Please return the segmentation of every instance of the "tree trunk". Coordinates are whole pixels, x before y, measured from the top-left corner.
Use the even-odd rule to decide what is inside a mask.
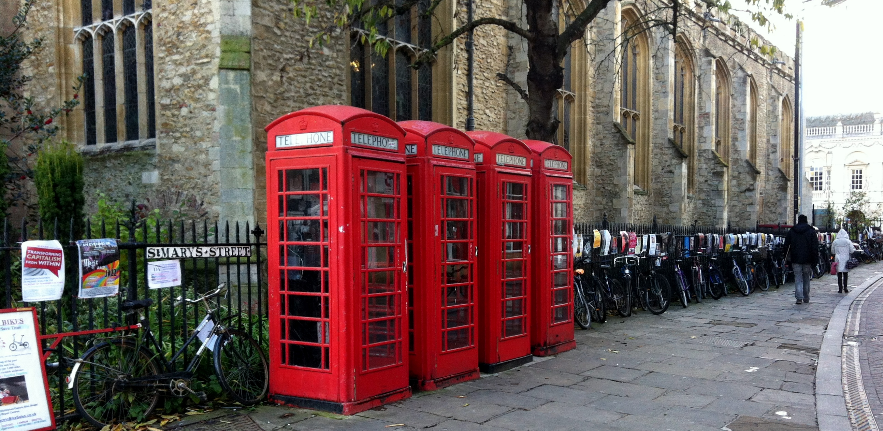
[[[529,69],[527,77],[528,103],[529,115],[526,132],[526,138],[550,142],[554,141],[559,122],[556,117],[554,110],[558,89],[563,87],[563,68],[561,64],[562,58],[558,58],[557,49],[559,33],[557,18],[553,12],[553,2],[546,0],[527,0],[526,5],[528,29],[534,37],[528,44],[528,53]]]

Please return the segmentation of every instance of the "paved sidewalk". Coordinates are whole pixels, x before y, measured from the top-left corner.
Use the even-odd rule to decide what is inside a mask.
[[[237,415],[224,411],[188,419],[202,422],[176,425],[190,431],[215,430],[388,430],[431,428],[435,430],[734,430],[850,430],[850,414],[857,408],[867,408],[872,420],[883,404],[883,306],[883,280],[883,263],[856,267],[849,276],[854,287],[849,295],[837,294],[836,277],[828,276],[813,281],[810,304],[794,305],[793,284],[743,297],[738,294],[681,308],[676,302],[661,317],[638,311],[631,318],[612,318],[605,324],[576,332],[577,349],[549,358],[538,358],[526,366],[433,392],[419,392],[409,399],[349,417],[277,406],[263,406]],[[856,347],[861,379],[841,377],[841,357],[854,359],[851,348]],[[851,389],[848,383],[859,380],[864,383]],[[846,408],[847,395],[850,400],[850,413]]]

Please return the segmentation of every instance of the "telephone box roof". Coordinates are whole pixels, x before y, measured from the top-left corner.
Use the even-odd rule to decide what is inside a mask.
[[[344,124],[363,117],[374,117],[383,120],[396,128],[404,135],[404,131],[400,126],[390,119],[386,117],[364,109],[345,105],[322,105],[304,109],[284,115],[278,118],[265,127],[265,131],[268,131],[279,123],[292,118],[305,115],[311,115],[325,117],[331,120]]]

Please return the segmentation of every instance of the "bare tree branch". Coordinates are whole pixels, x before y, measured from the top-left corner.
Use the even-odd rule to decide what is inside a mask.
[[[496,25],[521,36],[531,42],[534,38],[531,32],[520,27],[514,22],[497,18],[491,18],[487,17],[475,20],[460,27],[438,41],[430,48],[426,52],[422,53],[415,64],[415,67],[427,62],[431,61],[439,50],[452,43],[460,36],[471,30],[484,25]]]
[[[528,101],[528,94],[521,86],[516,83],[507,75],[503,73],[497,73],[497,78],[502,81],[506,83],[516,91],[520,96],[523,100]]]
[[[592,0],[586,7],[567,27],[559,36],[558,44],[556,53],[559,58],[563,58],[570,44],[581,38],[587,25],[593,21],[596,17],[608,4],[612,0]]]

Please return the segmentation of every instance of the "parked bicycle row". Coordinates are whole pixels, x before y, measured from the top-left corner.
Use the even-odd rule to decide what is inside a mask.
[[[711,298],[715,300],[727,295],[737,294],[746,296],[757,290],[765,291],[772,287],[778,287],[793,279],[793,270],[785,255],[783,236],[752,232],[741,233],[649,234],[621,231],[618,235],[607,230],[594,229],[588,234],[577,234],[574,238],[574,281],[575,321],[583,329],[589,328],[592,321],[603,323],[611,312],[627,318],[636,307],[657,314],[664,313],[673,301],[684,307]],[[813,278],[819,278],[831,270],[831,244],[835,234],[818,233],[819,259],[813,270]],[[857,251],[856,254],[873,258],[869,251]]]

